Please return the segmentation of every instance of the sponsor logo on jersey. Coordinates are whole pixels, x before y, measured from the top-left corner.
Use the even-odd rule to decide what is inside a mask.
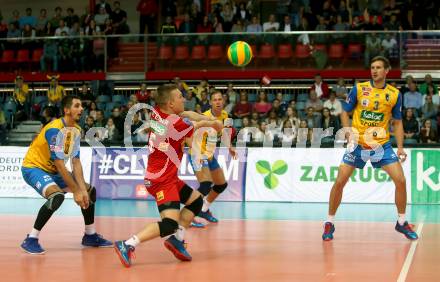
[[[379,113],[366,110],[362,110],[361,115],[361,119],[365,119],[364,120],[377,122],[385,120],[384,119],[384,115],[383,113]]]
[[[369,103],[369,100],[367,99],[363,99],[361,102],[362,106],[364,107],[368,107]]]

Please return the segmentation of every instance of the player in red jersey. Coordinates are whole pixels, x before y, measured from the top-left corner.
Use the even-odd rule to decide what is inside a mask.
[[[176,86],[168,84],[158,87],[155,99],[157,105],[151,113],[150,124],[149,149],[150,152],[146,171],[145,182],[148,192],[155,198],[161,217],[161,221],[146,225],[142,230],[125,241],[115,241],[115,249],[123,265],[127,267],[131,267],[131,260],[134,254],[135,247],[142,242],[159,237],[165,237],[171,235],[164,243],[165,247],[171,251],[179,260],[189,261],[193,259],[185,249],[184,238],[185,229],[188,228],[195,215],[200,212],[203,204],[203,199],[200,193],[187,185],[178,178],[178,170],[183,154],[184,143],[191,144],[194,130],[203,127],[211,127],[220,132],[223,126],[220,121],[204,120],[193,123],[188,119],[177,116],[183,113],[184,107],[184,98]],[[185,205],[181,211],[180,208],[181,203]]]

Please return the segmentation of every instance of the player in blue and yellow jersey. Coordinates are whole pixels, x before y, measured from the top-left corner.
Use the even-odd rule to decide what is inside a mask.
[[[371,72],[372,80],[354,85],[343,106],[341,117],[343,128],[349,128],[349,113],[352,112],[352,129],[347,134],[348,141],[347,150],[340,165],[337,178],[331,190],[329,201],[329,215],[324,227],[323,240],[328,241],[332,240],[335,229],[333,222],[337,209],[341,202],[344,187],[356,167],[362,169],[369,160],[374,168],[381,168],[388,174],[395,184],[395,201],[398,213],[398,219],[395,227],[396,231],[403,233],[408,239],[415,240],[419,237],[413,230],[411,225],[405,220],[405,214],[407,198],[405,177],[400,162],[404,162],[407,156],[403,148],[402,102],[402,96],[398,90],[385,82],[386,76],[390,69],[390,62],[384,57],[379,56],[372,59],[371,64]],[[391,119],[393,123],[397,145],[397,155],[392,149],[389,138],[389,123]]]
[[[207,152],[208,157],[203,160],[201,164],[197,164],[197,162],[190,153],[190,161],[200,186],[198,189],[201,194],[204,195],[204,204],[201,212],[196,216],[203,218],[212,223],[217,223],[218,219],[212,215],[209,209],[211,204],[227,187],[227,182],[223,171],[214,155],[214,153],[210,147],[214,148],[217,141],[217,137],[221,137],[221,132],[216,136],[211,136],[205,133],[202,140],[200,153],[203,155]],[[232,129],[231,119],[229,119],[228,114],[224,109],[224,100],[221,91],[215,90],[211,94],[210,99],[211,109],[203,113],[207,117],[221,121],[224,125],[226,130]],[[234,148],[229,147],[229,151],[232,157],[236,158],[236,152]],[[201,222],[194,221],[192,226],[197,227],[205,227]],[[233,136],[233,130],[229,133]]]
[[[85,233],[82,239],[82,246],[109,247],[113,244],[96,233],[94,225],[94,204],[96,200],[96,189],[85,182],[80,159],[80,143],[81,129],[77,123],[80,119],[83,111],[81,100],[75,96],[65,96],[62,101],[64,116],[51,122],[44,127],[32,143],[24,159],[22,167],[22,173],[24,180],[42,196],[48,200],[40,209],[32,230],[21,244],[23,250],[31,254],[44,254],[45,251],[38,242],[39,233],[55,211],[60,207],[64,200],[66,192],[72,192],[74,200],[81,208],[85,224]],[[72,166],[72,173],[68,171],[65,164],[70,159]]]

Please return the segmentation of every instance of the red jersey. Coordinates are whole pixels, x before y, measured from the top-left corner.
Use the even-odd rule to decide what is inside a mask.
[[[150,97],[150,91],[148,90],[144,91],[140,91],[140,89],[136,94],[136,95],[138,102],[147,103],[149,101]]]
[[[177,178],[177,173],[183,154],[184,138],[191,137],[194,131],[192,123],[187,119],[183,119],[176,115],[169,115],[160,111],[159,107],[154,107],[155,111],[152,111],[150,121],[150,127],[151,131],[149,135],[149,154],[145,179],[154,182],[161,182],[173,180]]]

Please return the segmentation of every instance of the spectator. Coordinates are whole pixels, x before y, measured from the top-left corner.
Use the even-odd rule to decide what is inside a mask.
[[[253,33],[263,32],[262,31],[262,27],[257,16],[255,15],[252,16],[251,24],[247,25],[246,30],[246,32]],[[249,38],[249,42],[256,44],[258,43],[258,41],[259,37],[255,35],[249,35],[248,38]]]
[[[335,134],[339,128],[339,121],[337,117],[333,115],[331,115],[331,112],[329,108],[324,107],[322,114],[321,126],[320,127],[324,130],[325,130],[329,128],[333,128],[333,134]]]
[[[32,16],[32,9],[30,8],[26,8],[26,16],[21,17],[19,20],[19,25],[20,29],[23,29],[26,24],[28,24],[33,28],[37,27],[36,26],[37,20],[35,16]]]
[[[306,115],[305,119],[307,123],[307,127],[310,128],[319,128],[321,125],[321,116],[315,113],[316,109],[315,109],[312,107],[308,107],[306,111]]]
[[[139,118],[139,114],[138,116],[137,114],[133,116],[133,119],[130,132],[131,133],[132,141],[135,142],[140,142],[145,141],[145,137],[144,136],[145,134],[141,128],[143,124],[141,120]]]
[[[349,29],[349,27],[347,23],[342,21],[344,20],[343,19],[341,15],[338,15],[336,19],[337,19],[336,23],[333,26],[333,30],[336,31],[340,32],[343,31],[348,31]],[[343,38],[347,35],[345,34],[340,34],[338,35],[333,35],[333,39],[334,38],[338,40],[344,39]],[[342,1],[341,3],[343,3]]]
[[[268,22],[265,22],[263,25],[263,31],[266,32],[275,32],[279,30],[279,28],[280,24],[277,22],[274,14],[270,14]]]
[[[83,134],[82,138],[84,139],[87,134],[87,133],[90,129],[94,127],[94,123],[95,121],[93,117],[89,116],[87,116],[86,119],[86,121],[83,128],[82,133]]]
[[[213,29],[215,33],[222,33],[224,32],[223,25],[221,21],[219,16],[214,16],[213,21]]]
[[[165,21],[166,22],[162,24],[160,32],[161,34],[176,33],[177,29],[177,28],[172,19],[170,16],[167,16]],[[142,32],[141,34],[143,34]]]
[[[67,38],[67,33],[63,30],[60,36],[64,38],[60,40],[58,47],[58,59],[60,66],[60,71],[63,72],[67,72],[72,71],[73,62],[72,59],[73,46],[71,40]]]
[[[195,108],[197,103],[197,99],[194,97],[193,92],[192,90],[189,90],[185,98],[185,110],[191,111],[195,111]]]
[[[314,83],[310,88],[310,90],[314,90],[316,92],[317,98],[322,99],[328,99],[329,95],[329,87],[327,83],[323,81],[321,76],[320,74],[316,74],[314,78]]]
[[[25,24],[25,25],[22,32],[22,49],[26,49],[32,52],[36,47],[35,36],[36,36],[35,31],[29,24]]]
[[[250,13],[246,8],[246,3],[244,2],[240,2],[239,4],[239,8],[238,8],[236,13],[235,16],[236,19],[240,19],[245,26],[248,22],[249,22],[251,18],[251,14]]]
[[[189,12],[191,18],[195,24],[196,26],[202,23],[203,19],[203,16],[201,12],[200,11],[198,4],[193,2],[190,7]]]
[[[273,131],[269,130],[267,127],[267,123],[264,121],[260,121],[259,126],[259,130],[255,136],[253,136],[253,141],[256,142],[265,142],[263,143],[269,142],[267,143],[273,142],[274,138]]]
[[[413,77],[414,76],[408,75],[406,77],[406,84],[404,85],[400,88],[400,92],[403,94],[409,91],[409,86],[412,82],[416,82],[415,81]]]
[[[411,82],[409,86],[409,91],[404,94],[404,99],[403,104],[405,108],[412,108],[416,109],[417,112],[421,109],[423,100],[422,94],[421,93],[417,91],[417,87],[415,82]]]
[[[428,86],[432,86],[435,94],[438,94],[438,86],[432,82],[432,77],[430,74],[426,74],[424,79],[424,83],[420,85],[419,89],[420,91],[420,93],[424,95],[428,93]]]
[[[193,33],[197,30],[196,29],[194,22],[191,19],[188,13],[187,12],[184,16],[184,20],[180,25],[178,31],[180,33]]]
[[[240,100],[236,105],[234,109],[234,115],[236,118],[240,118],[247,117],[251,114],[252,109],[252,105],[248,102],[247,93],[244,91],[243,90],[240,94]]]
[[[29,104],[29,88],[27,84],[23,82],[23,77],[19,76],[17,76],[15,80],[15,85],[13,94],[13,98],[16,105],[16,107],[15,120],[20,121],[25,120],[30,109]]]
[[[285,115],[285,111],[282,109],[280,100],[278,99],[274,99],[272,103],[272,107],[271,111],[274,111],[278,117],[283,117]]]
[[[42,72],[46,72],[48,70],[47,66],[47,62],[50,62],[52,65],[52,71],[57,73],[58,69],[58,45],[56,41],[57,40],[46,39],[44,42],[43,49],[43,53],[40,59],[40,64],[41,70]],[[50,22],[48,22],[47,27],[47,31],[50,30]]]
[[[384,27],[386,30],[393,31],[397,31],[402,30],[402,28],[400,22],[398,22],[397,17],[398,16],[394,15],[395,14],[391,15],[390,20],[384,23]]]
[[[50,84],[47,93],[49,104],[50,105],[54,105],[58,106],[59,110],[60,103],[62,99],[66,94],[63,86],[59,85],[58,78],[58,76],[53,76],[48,78],[50,78]]]
[[[224,110],[228,113],[229,117],[232,113],[233,109],[235,105],[235,103],[231,101],[230,100],[230,96],[225,93],[225,94],[221,95],[223,96],[224,104]]]
[[[7,34],[7,46],[6,44],[7,49],[11,50],[15,50],[19,49],[20,45],[20,39],[18,39],[22,37],[21,33],[19,29],[18,30],[15,24],[11,23],[10,25],[9,23],[9,28]]]
[[[342,105],[340,101],[341,100],[336,99],[336,96],[335,92],[332,91],[330,94],[330,99],[324,102],[324,103],[323,107],[328,109],[329,110],[331,115],[337,117],[339,117],[342,112]]]
[[[94,20],[95,20],[97,26],[99,26],[101,30],[104,30],[105,26],[105,21],[110,17],[108,13],[106,11],[105,7],[101,6],[100,5],[99,13],[98,13],[94,16]]]
[[[111,142],[115,142],[115,141],[119,140],[119,133],[112,118],[109,118],[105,127],[106,129],[104,136],[104,139],[106,139]]]
[[[8,21],[8,25],[13,24],[18,28],[20,25],[20,14],[18,10],[13,10],[12,12],[12,16]]]
[[[345,82],[344,78],[340,77],[337,82],[337,83],[333,88],[333,90],[336,94],[337,98],[342,99],[340,100],[344,100],[347,98],[348,90],[345,84]]]
[[[55,14],[54,16],[50,21],[52,27],[55,31],[59,26],[60,20],[61,20],[63,19],[62,14],[62,8],[58,6],[58,7],[55,8]]]
[[[417,140],[417,135],[419,130],[419,126],[418,122],[415,117],[412,108],[407,108],[406,110],[404,120],[403,118],[404,138],[406,140],[410,139],[414,140]]]
[[[274,110],[271,110],[269,113],[267,118],[266,119],[267,125],[275,132],[277,128],[279,128],[281,124],[279,123],[281,122],[276,113]]]
[[[257,112],[260,116],[265,117],[272,108],[272,104],[268,102],[266,93],[264,91],[260,91],[259,94],[258,101],[254,104],[253,111]]]
[[[91,102],[94,102],[95,98],[91,91],[89,89],[88,85],[84,82],[80,88],[79,87],[78,96],[80,97],[83,104],[84,109],[85,108],[89,106]]]
[[[127,15],[126,11],[122,10],[120,7],[120,2],[115,0],[114,5],[114,9],[110,17],[112,21],[115,33],[116,34],[128,34],[130,31],[129,27],[127,23]]]
[[[140,90],[136,92],[136,97],[138,102],[143,103],[149,103],[151,94],[151,91],[147,89],[147,85],[144,81],[140,86]]]
[[[374,15],[371,20],[371,23],[369,23],[366,29],[367,30],[378,31],[383,30],[383,27],[381,23],[380,23],[377,15]]]
[[[229,99],[230,102],[235,104],[236,102],[237,104],[239,95],[234,89],[233,83],[229,81],[228,86],[226,93],[228,95]]]
[[[228,1],[223,7],[223,9],[220,15],[222,17],[223,21],[223,28],[224,32],[230,32],[232,27],[234,17],[234,13],[230,3]]]
[[[422,126],[420,130],[420,139],[421,143],[437,143],[438,141],[438,136],[437,131],[432,125],[432,120],[430,119],[425,119]]]
[[[197,33],[209,33],[213,32],[213,28],[211,22],[210,24],[209,18],[206,14],[203,18],[203,21],[197,25]],[[204,36],[201,40],[201,36],[199,36],[199,40],[207,43],[207,36]]]
[[[349,15],[350,13],[347,8],[346,3],[345,1],[341,1],[339,5],[339,8],[337,12],[338,14],[338,16],[340,16],[343,23],[348,23],[349,21]]]
[[[320,112],[322,110],[323,106],[323,104],[321,100],[319,99],[318,98],[315,90],[310,90],[308,102],[307,100],[306,104],[306,108],[312,107],[316,112]]]
[[[305,120],[301,120],[300,123],[297,134],[297,138],[296,143],[299,144],[304,143],[308,144],[310,143],[312,139],[312,135],[313,131],[311,127],[310,129],[308,126],[308,122]]]
[[[186,96],[186,94],[189,90],[189,88],[187,84],[178,77],[175,77],[173,81],[176,85],[178,89],[182,92],[183,96]]]
[[[287,108],[289,105],[288,101],[285,100],[282,93],[280,92],[279,91],[276,95],[276,99],[280,101],[280,114],[284,115],[286,113],[287,109]]]
[[[44,33],[44,31],[48,22],[47,15],[47,10],[45,9],[41,9],[40,12],[40,14],[37,20],[36,21],[36,27],[35,25],[36,35],[39,36],[45,36]]]
[[[69,36],[73,37],[77,37],[78,36],[83,35],[83,31],[81,29],[80,24],[79,22],[75,22],[74,24],[73,22],[71,29],[70,27]],[[76,40],[78,39],[73,39]]]
[[[392,59],[398,58],[398,47],[397,42],[392,33],[387,33],[386,32],[385,37],[382,41],[382,49],[384,53],[385,56]]]
[[[292,107],[289,106],[287,109],[286,113],[287,115],[286,120],[289,120],[295,129],[299,127],[300,120],[297,115],[297,111]]]
[[[112,109],[112,112],[111,117],[119,134],[120,135],[123,133],[124,123],[125,119],[122,115],[121,117],[120,107],[116,106]],[[123,137],[119,135],[120,139]]]
[[[102,8],[104,8],[106,12],[106,14],[110,14],[109,15],[112,13],[111,6],[106,0],[99,0],[99,1],[95,6],[95,7],[94,11],[96,15],[100,10]]]
[[[295,29],[293,25],[291,19],[289,15],[285,15],[283,18],[283,21],[280,26],[279,31],[282,32],[287,32],[294,31]]]
[[[78,22],[79,24],[80,20],[78,16],[74,14],[74,9],[70,7],[65,11],[67,11],[67,15],[64,19],[64,21],[66,25],[68,28],[72,28],[73,24]]]
[[[258,114],[259,113],[254,112],[251,115],[251,117],[250,121],[251,127],[254,127],[258,128],[258,125],[261,119]]]
[[[425,98],[425,102],[421,110],[422,114],[422,119],[431,119],[435,120],[437,115],[438,110],[437,112],[438,105],[435,105],[433,102],[433,96],[428,94],[429,95],[425,95],[424,100]]]
[[[381,41],[375,32],[372,33],[366,36],[365,50],[364,57],[364,64],[365,68],[369,68],[371,58],[380,55],[381,51],[382,45]]]
[[[440,105],[440,97],[438,92],[435,92],[433,85],[428,85],[427,90],[427,94],[425,95],[429,95],[432,96],[432,101],[436,106]]]
[[[201,107],[201,111],[204,112],[208,111],[211,108],[209,98],[208,100],[208,95],[207,91],[202,91],[201,94],[201,98],[199,102],[199,104]]]
[[[319,18],[319,24],[316,26],[315,31],[322,32],[319,34],[317,34],[313,36],[314,42],[320,44],[325,44],[327,41],[326,31],[328,30],[327,27],[325,20],[326,19],[322,16],[318,16]]]
[[[238,19],[234,20],[234,23],[231,29],[231,32],[245,32],[245,25],[244,27],[243,23],[241,19]]]
[[[96,104],[93,100],[89,105],[86,112],[87,112],[87,115],[91,117],[95,120],[96,120],[96,113],[98,109]]]
[[[86,6],[85,11],[85,13],[81,16],[80,20],[80,24],[81,28],[85,29],[88,25],[89,26],[91,20],[93,20],[93,13],[91,13],[89,6]]]
[[[64,20],[60,20],[59,25],[59,26],[55,31],[55,36],[61,36],[64,31],[67,35],[68,34],[70,33],[70,29],[66,26]]]
[[[42,116],[41,122],[43,127],[52,121],[56,119],[57,115],[57,111],[55,107],[51,106],[46,106],[43,111]]]
[[[248,117],[244,117],[242,120],[242,124],[241,128],[251,127],[250,126],[250,121]]]
[[[195,88],[194,86],[193,92],[198,100],[200,101],[201,99],[201,95],[204,90],[207,93],[209,93],[209,85],[208,80],[204,79],[202,79],[199,84]]]
[[[293,126],[290,120],[287,119],[283,121],[282,127],[283,129],[280,140],[285,146],[291,145],[294,140],[295,140],[297,131]]]
[[[104,120],[104,115],[103,111],[99,109],[100,110],[96,110],[96,117],[94,125],[96,127],[105,127],[106,123],[105,118]],[[139,115],[134,115],[137,116]]]

